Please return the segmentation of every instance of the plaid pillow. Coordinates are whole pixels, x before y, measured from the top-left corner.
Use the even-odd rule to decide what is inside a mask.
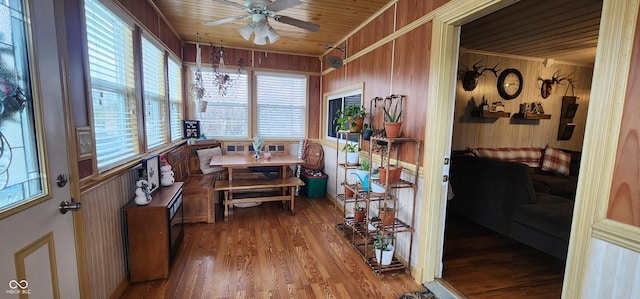
[[[571,154],[560,150],[549,145],[547,145],[544,152],[544,156],[542,161],[541,170],[561,174],[567,176],[569,175],[570,170]]]
[[[540,167],[541,153],[541,148],[478,148],[474,150],[478,157],[501,160],[509,162],[513,162],[526,164],[530,167]]]

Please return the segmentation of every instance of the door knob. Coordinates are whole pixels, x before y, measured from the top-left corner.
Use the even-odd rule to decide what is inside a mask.
[[[81,207],[81,203],[77,202],[75,202],[72,198],[71,202],[66,201],[62,201],[60,204],[59,210],[61,214],[66,214],[68,210],[69,211],[78,211]]]

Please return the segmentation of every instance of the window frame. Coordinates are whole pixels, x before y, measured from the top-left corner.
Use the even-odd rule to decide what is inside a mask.
[[[337,110],[330,110],[329,102],[333,100],[342,99],[351,96],[360,95],[360,105],[364,105],[364,83],[360,83],[352,85],[334,91],[325,93],[323,100],[324,111],[323,116],[323,139],[324,139],[330,142],[335,143],[337,139],[336,137],[330,135],[329,127],[333,122],[335,118],[335,114]],[[353,134],[353,141],[351,137],[349,142],[358,142],[358,136]],[[340,109],[344,109],[344,100],[342,100]],[[346,143],[342,137],[339,143]]]
[[[144,124],[144,137],[146,149],[145,153],[166,145],[170,142],[170,129],[168,85],[168,63],[166,50],[159,44],[155,38],[149,34],[143,32],[139,35],[140,47],[140,70],[141,84],[140,88],[142,92],[142,100],[144,114],[142,117]],[[161,76],[161,83],[157,89],[163,93],[160,94],[152,93],[148,91],[145,85],[146,80],[145,76],[150,74],[145,74],[144,45],[144,41],[155,48],[161,56],[158,60],[162,61],[162,66],[157,75]],[[150,100],[158,103],[158,112],[161,136],[161,143],[149,145],[149,132],[150,128],[148,128],[150,111],[146,111]],[[158,58],[157,56],[154,60]]]
[[[259,116],[260,108],[258,101],[258,77],[261,75],[266,76],[286,78],[294,78],[299,79],[304,78],[304,104],[302,116],[303,116],[302,125],[303,129],[302,136],[288,137],[281,137],[275,136],[271,137],[267,136],[264,138],[282,140],[293,140],[306,139],[308,132],[307,133],[308,125],[308,118],[309,88],[309,76],[301,74],[289,72],[258,71],[257,71],[253,71],[253,81],[250,87],[254,87],[253,98],[255,107],[254,120],[252,124],[254,135],[258,135],[260,122]]]

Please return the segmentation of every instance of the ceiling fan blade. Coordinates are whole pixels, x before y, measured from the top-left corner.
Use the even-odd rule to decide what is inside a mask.
[[[213,0],[213,1],[227,4],[233,6],[234,6],[238,8],[243,10],[248,11],[249,8],[243,5],[226,0]]]
[[[314,32],[318,31],[320,26],[316,24],[285,16],[276,15],[273,19],[279,22],[291,25]]]
[[[244,15],[246,16],[235,16],[217,20],[204,23],[205,26],[212,26],[219,25],[225,23],[234,21],[249,18],[250,16],[248,15]]]
[[[271,11],[276,12],[295,6],[300,5],[302,1],[298,0],[276,0],[267,6],[266,8]]]

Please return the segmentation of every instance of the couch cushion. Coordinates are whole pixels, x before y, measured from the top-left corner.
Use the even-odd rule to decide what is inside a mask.
[[[577,187],[577,179],[574,177],[569,177],[547,173],[543,173],[531,174],[529,176],[531,180],[534,185],[536,192],[544,192],[556,195],[567,196],[571,195],[575,195]]]
[[[203,174],[208,174],[218,172],[224,171],[224,168],[211,166],[209,164],[211,160],[214,155],[222,155],[222,151],[221,151],[220,147],[216,147],[208,149],[202,149],[197,151],[198,156],[200,164],[200,168]]]
[[[562,239],[568,240],[570,235],[573,207],[573,201],[565,201],[554,203],[542,203],[552,201],[549,199],[542,199],[540,203],[519,205],[515,210],[514,217],[514,221],[526,226],[533,228]]]
[[[571,154],[558,149],[551,146],[547,145],[545,149],[542,161],[541,170],[564,175],[567,176],[571,173],[570,172]]]

